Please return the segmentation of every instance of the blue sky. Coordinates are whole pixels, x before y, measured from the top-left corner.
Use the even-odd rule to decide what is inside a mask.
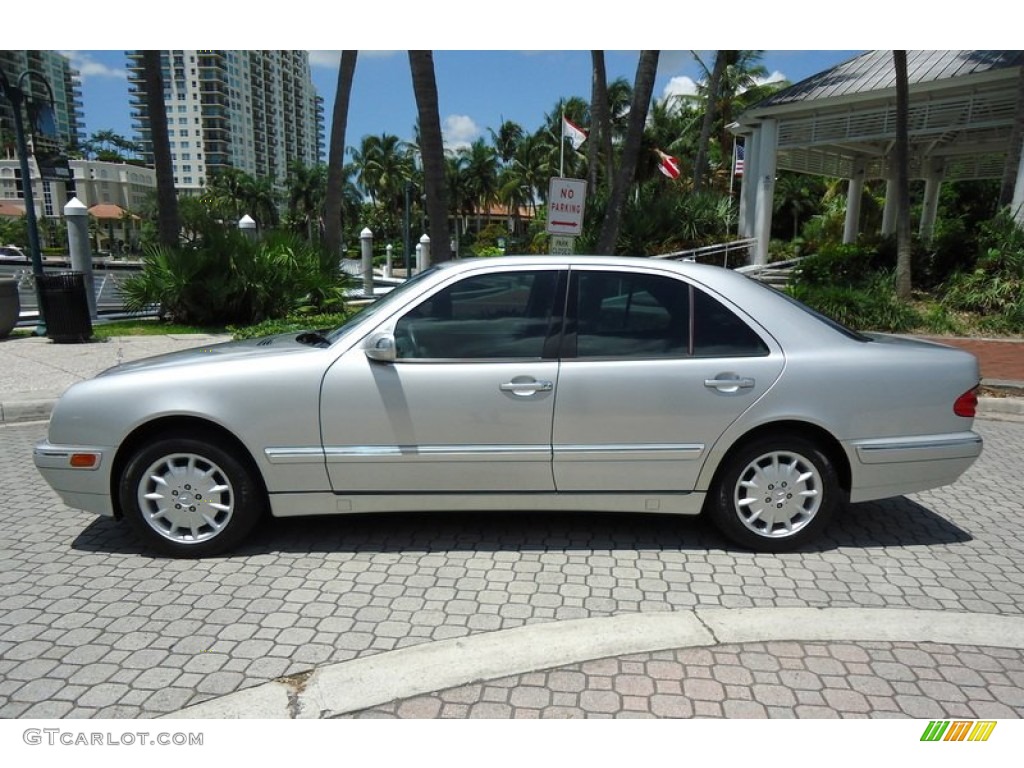
[[[539,127],[561,97],[577,96],[590,100],[591,54],[585,50],[485,51],[439,50],[434,53],[443,132],[449,145],[466,144],[479,137],[489,138],[488,128],[496,130],[503,119],[514,120],[530,132]],[[406,51],[362,51],[358,56],[350,104],[346,144],[355,146],[363,135],[388,133],[411,140],[416,112]],[[122,50],[65,51],[82,75],[86,134],[107,128],[131,138],[125,56]],[[786,79],[795,82],[858,54],[858,50],[797,51],[765,51],[763,61],[771,79]],[[692,51],[662,51],[654,97],[662,98],[675,93],[692,93],[702,71]],[[311,50],[310,57],[314,84],[324,101],[328,131],[336,84],[340,51]],[[609,81],[621,76],[633,82],[638,55],[636,51],[606,51],[606,59]],[[710,65],[713,51],[696,51]]]

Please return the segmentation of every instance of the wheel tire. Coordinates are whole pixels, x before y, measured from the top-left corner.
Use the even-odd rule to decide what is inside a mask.
[[[130,458],[121,477],[119,488],[121,508],[128,522],[147,545],[163,554],[175,557],[201,557],[220,553],[237,545],[252,529],[261,517],[266,507],[265,495],[248,466],[209,438],[179,435],[167,435],[140,449]]]
[[[739,449],[726,460],[712,489],[710,512],[713,522],[725,536],[737,544],[754,551],[774,553],[793,550],[816,538],[826,526],[840,503],[841,489],[835,467],[823,451],[812,441],[800,437],[775,436],[757,439]]]

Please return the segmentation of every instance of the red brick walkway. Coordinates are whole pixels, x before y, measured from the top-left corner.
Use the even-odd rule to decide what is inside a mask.
[[[965,349],[978,357],[980,364],[983,379],[1024,382],[1024,340],[998,340],[943,337],[928,337],[935,341]]]

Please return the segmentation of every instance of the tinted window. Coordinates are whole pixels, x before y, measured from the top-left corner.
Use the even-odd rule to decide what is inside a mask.
[[[578,358],[612,357],[621,358],[643,358],[684,356],[688,354],[689,340],[689,286],[682,281],[654,275],[583,271],[576,274],[571,302],[575,311],[576,354]]]
[[[755,356],[766,355],[770,352],[762,339],[740,318],[716,299],[697,289],[694,289],[694,356],[705,357],[728,356]]]
[[[463,359],[518,358],[538,359],[543,356],[545,341],[552,327],[552,317],[558,272],[549,270],[534,272],[507,272],[468,277],[436,293],[409,312],[397,323],[395,333],[399,359]]]

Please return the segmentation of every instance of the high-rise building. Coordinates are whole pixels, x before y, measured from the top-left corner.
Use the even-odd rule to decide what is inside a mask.
[[[252,51],[174,50],[161,52],[162,77],[175,184],[180,193],[201,194],[211,177],[224,168],[234,168],[281,185],[285,182],[290,164],[296,162],[309,166],[319,163],[323,155],[323,103],[313,87],[307,51]],[[152,148],[141,51],[129,51],[129,87],[133,121],[147,161],[152,163]]]
[[[55,51],[30,51],[0,50],[0,65],[10,85],[21,89],[32,101],[44,102],[49,99],[49,93],[38,75],[42,75],[52,90],[54,116],[58,133],[65,147],[72,148],[80,145],[84,141],[83,124],[84,117],[79,74],[71,65],[67,57]],[[12,107],[7,99],[0,98],[0,132],[3,136],[5,146],[0,148],[0,157],[13,156],[13,144],[14,128]],[[25,121],[26,133],[30,132],[30,125]],[[34,73],[23,77],[24,72]]]

